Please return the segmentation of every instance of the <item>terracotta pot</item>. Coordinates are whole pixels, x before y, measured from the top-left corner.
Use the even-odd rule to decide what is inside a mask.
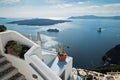
[[[60,62],[64,62],[66,59],[67,55],[65,54],[58,54],[58,57]]]

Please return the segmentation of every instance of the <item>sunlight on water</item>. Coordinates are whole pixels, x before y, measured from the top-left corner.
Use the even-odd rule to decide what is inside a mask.
[[[58,29],[59,31],[63,31],[64,30],[73,28],[73,26],[70,22],[66,22],[66,23],[57,24],[48,26],[44,26],[40,27],[39,25],[40,29],[38,30],[42,31],[46,31],[48,29]]]
[[[55,41],[55,37],[50,37],[46,35],[43,35],[42,33],[41,37],[44,49],[45,48],[50,48],[58,44],[58,43],[59,42]]]

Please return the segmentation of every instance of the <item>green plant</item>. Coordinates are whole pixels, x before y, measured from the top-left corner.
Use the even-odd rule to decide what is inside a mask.
[[[22,51],[22,45],[17,44],[17,42],[12,40],[10,42],[9,40],[5,47],[7,51],[7,48],[9,48],[8,51],[5,52],[9,53],[13,53],[13,52],[18,55],[20,55]]]
[[[66,55],[64,48],[64,46],[63,45],[59,45],[58,47],[59,51],[59,53],[64,55],[65,53]]]
[[[64,62],[66,59],[67,55],[64,49],[64,46],[63,45],[59,45],[58,48],[59,52],[58,53],[58,58],[60,62]]]
[[[22,51],[22,46],[17,44],[13,45],[12,47],[15,53],[16,52],[19,56]]]
[[[7,29],[4,25],[0,25],[0,32],[6,31]]]

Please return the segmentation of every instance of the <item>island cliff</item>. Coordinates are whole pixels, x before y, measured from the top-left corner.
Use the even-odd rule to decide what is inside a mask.
[[[108,64],[120,64],[120,44],[117,45],[113,48],[106,52],[104,56],[103,55],[103,60]]]

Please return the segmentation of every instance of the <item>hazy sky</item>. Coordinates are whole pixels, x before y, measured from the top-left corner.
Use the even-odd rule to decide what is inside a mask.
[[[0,0],[0,17],[32,17],[37,18],[35,17],[44,18],[42,17],[47,18],[55,18],[53,17],[62,18],[66,18],[71,16],[86,15],[91,15],[108,16],[120,16],[120,0]]]

